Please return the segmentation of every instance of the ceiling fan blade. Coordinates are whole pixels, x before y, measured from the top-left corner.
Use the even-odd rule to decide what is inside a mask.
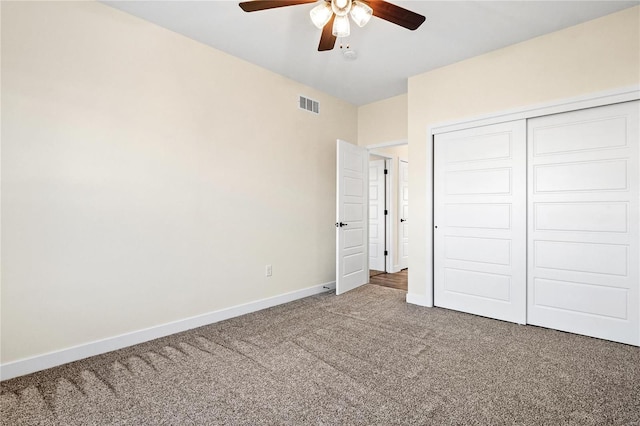
[[[417,29],[426,19],[424,16],[382,0],[365,0],[373,9],[373,15],[408,29],[413,30]]]
[[[254,0],[250,1],[239,2],[239,6],[246,12],[251,12],[275,8],[290,6],[308,3],[313,3],[318,0]]]
[[[332,34],[333,23],[336,15],[332,15],[330,19],[327,23],[323,28],[318,48],[318,51],[324,51],[331,50],[334,48],[337,37]]]

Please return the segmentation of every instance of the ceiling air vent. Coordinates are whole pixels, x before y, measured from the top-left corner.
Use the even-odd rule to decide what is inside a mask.
[[[319,102],[305,97],[303,96],[299,96],[299,108],[317,114],[319,114]]]

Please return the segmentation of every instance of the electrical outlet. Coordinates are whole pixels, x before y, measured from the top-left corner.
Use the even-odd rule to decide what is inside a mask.
[[[266,277],[271,277],[272,275],[272,265],[266,265],[265,272]]]

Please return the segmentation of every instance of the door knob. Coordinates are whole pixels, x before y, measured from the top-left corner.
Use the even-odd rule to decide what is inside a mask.
[[[408,219],[402,219],[401,217],[400,221],[401,223],[404,222],[408,221]]]
[[[340,227],[347,226],[347,224],[342,222],[339,222],[335,224],[336,227]]]

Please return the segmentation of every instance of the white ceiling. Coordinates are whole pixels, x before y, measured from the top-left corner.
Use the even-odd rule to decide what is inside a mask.
[[[186,36],[357,105],[365,104],[407,92],[408,77],[468,58],[640,4],[640,1],[579,1],[391,1],[396,4],[426,16],[426,22],[416,31],[410,31],[375,17],[363,29],[352,25],[351,36],[341,42],[357,52],[357,60],[347,60],[338,48],[340,39],[333,51],[317,52],[320,31],[310,21],[308,13],[316,4],[306,4],[249,13],[242,12],[237,1],[214,1],[102,1],[106,4]]]

